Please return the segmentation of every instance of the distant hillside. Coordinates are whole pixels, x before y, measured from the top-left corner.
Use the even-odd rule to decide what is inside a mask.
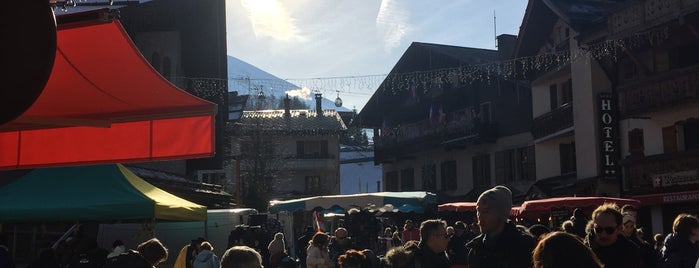
[[[254,66],[235,57],[228,55],[228,77],[230,81],[229,86],[229,91],[237,91],[241,94],[246,94],[257,95],[261,88],[263,93],[268,96],[273,95],[281,99],[288,92],[291,97],[296,96],[307,104],[312,110],[315,106],[315,101],[312,89],[303,90],[299,87],[262,70]],[[337,111],[352,111],[344,107],[336,107],[333,100],[326,98],[329,96],[323,96],[322,109],[333,109]]]

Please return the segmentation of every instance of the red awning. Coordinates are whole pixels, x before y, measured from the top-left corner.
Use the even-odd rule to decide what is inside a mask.
[[[142,56],[118,21],[104,18],[96,22],[82,22],[69,25],[59,25],[55,63],[47,85],[35,103],[18,118],[0,126],[0,169],[15,169],[52,166],[194,158],[211,156],[214,151],[214,120],[216,105],[193,96],[174,86],[156,72]]]
[[[533,213],[550,213],[551,208],[566,207],[570,209],[575,208],[579,208],[596,207],[604,203],[615,203],[620,206],[630,204],[636,207],[640,207],[640,201],[633,199],[628,199],[605,197],[560,197],[558,198],[552,198],[526,201],[521,205],[520,214]]]
[[[656,194],[644,195],[633,196],[633,198],[640,200],[644,206],[655,205],[678,203],[695,202],[699,202],[699,191],[685,191],[683,192],[677,192]]]
[[[467,211],[476,212],[477,202],[455,202],[453,203],[447,203],[438,205],[438,212],[444,212],[448,211],[451,212],[469,212]],[[520,207],[513,206],[510,213],[511,216],[515,216],[519,214]]]

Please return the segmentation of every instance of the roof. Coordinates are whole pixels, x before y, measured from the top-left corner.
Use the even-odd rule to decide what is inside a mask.
[[[346,130],[345,125],[337,112],[333,110],[324,110],[322,116],[318,116],[316,111],[310,110],[290,110],[290,116],[287,117],[284,110],[264,110],[262,111],[244,111],[242,116],[239,121],[235,124],[237,131],[246,132],[261,130],[265,132],[270,132],[286,134],[310,131],[321,134],[326,133],[336,133]]]
[[[19,117],[0,126],[0,169],[14,169],[66,165],[182,159],[213,156],[214,150],[213,134],[216,105],[193,96],[175,86],[162,77],[143,57],[113,13],[74,14],[58,18],[57,46],[54,64],[48,82],[34,103]]]
[[[494,61],[498,60],[498,51],[496,50],[476,48],[464,47],[448,45],[428,43],[414,42],[411,46],[421,47],[429,51],[438,53],[447,57],[453,58],[463,63],[473,64]]]
[[[120,164],[36,169],[16,180],[0,188],[0,222],[36,222],[59,221],[104,221],[152,219],[182,221],[202,221],[206,219],[206,208],[173,195],[146,182]]]
[[[609,14],[622,6],[625,0],[530,0],[527,7],[520,29],[519,38],[515,51],[515,55],[519,57],[534,55],[549,37],[555,23],[558,19],[562,20],[577,32],[583,32],[590,29],[599,28],[606,26],[606,19]]]
[[[413,72],[428,71],[433,71],[446,68],[455,68],[494,61],[498,60],[499,54],[497,50],[464,47],[427,43],[413,42],[406,50],[386,78],[372,96],[358,115],[358,124],[367,127],[376,127],[380,126],[382,122],[381,115],[388,109],[393,110],[397,109],[396,105],[401,105],[401,101],[391,101],[397,99],[397,95],[390,88],[396,83],[390,78]],[[408,91],[403,88],[404,93]]]

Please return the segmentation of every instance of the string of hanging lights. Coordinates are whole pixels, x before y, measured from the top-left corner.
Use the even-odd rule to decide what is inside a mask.
[[[426,88],[442,88],[448,84],[457,86],[471,84],[477,81],[486,81],[497,78],[524,80],[528,79],[527,74],[536,71],[546,71],[565,66],[577,60],[588,56],[599,60],[610,56],[612,60],[617,61],[621,51],[625,49],[634,49],[648,44],[653,45],[661,42],[669,38],[669,27],[661,27],[644,32],[640,32],[623,38],[608,40],[586,45],[582,45],[577,49],[558,50],[536,55],[505,60],[468,65],[452,68],[435,69],[403,73],[381,74],[353,76],[279,79],[258,79],[247,77],[234,77],[227,79],[174,77],[175,84],[191,91],[198,96],[206,98],[213,97],[222,97],[220,92],[235,91],[253,93],[259,98],[265,98],[265,91],[271,91],[277,89],[284,91],[296,90],[305,88],[318,93],[337,93],[336,104],[343,102],[339,94],[370,96],[376,91],[385,91],[395,93],[412,90],[417,87]],[[218,91],[227,86],[228,91]]]

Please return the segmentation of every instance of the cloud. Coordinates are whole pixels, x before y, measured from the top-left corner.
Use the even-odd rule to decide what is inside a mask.
[[[305,39],[301,34],[296,24],[296,20],[292,18],[285,5],[279,0],[241,0],[242,7],[246,10],[254,31],[256,37],[270,37],[282,41],[305,41]]]
[[[289,95],[290,98],[297,97],[300,99],[308,100],[311,99],[311,91],[309,88],[305,87],[302,88],[293,90],[290,90],[284,92]]]
[[[405,35],[411,31],[410,25],[408,23],[409,17],[409,13],[404,7],[392,0],[383,0],[376,18],[376,24],[380,35],[382,35],[384,43],[384,51],[389,52],[395,47],[399,46]]]

